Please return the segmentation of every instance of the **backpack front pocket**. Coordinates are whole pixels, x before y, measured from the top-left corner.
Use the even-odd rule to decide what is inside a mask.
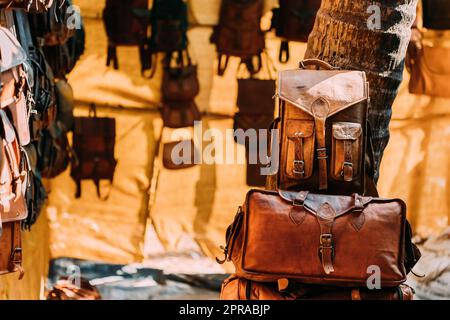
[[[333,124],[332,131],[333,136],[332,139],[332,149],[331,174],[333,179],[340,181],[350,182],[359,176],[362,156],[362,128],[359,123],[343,122],[338,122]]]
[[[286,170],[286,175],[292,179],[299,179],[303,180],[311,177],[313,171],[314,149],[315,140],[314,131],[314,122],[305,120],[297,120],[288,120],[286,124],[287,149]]]

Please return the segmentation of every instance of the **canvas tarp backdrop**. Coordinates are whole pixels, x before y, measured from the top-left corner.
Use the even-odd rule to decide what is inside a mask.
[[[112,189],[106,183],[101,186],[112,193],[107,201],[97,200],[92,182],[83,182],[83,197],[75,200],[75,185],[67,172],[52,182],[48,211],[51,257],[70,257],[125,264],[144,261],[151,254],[193,252],[213,258],[220,254],[219,245],[224,244],[225,230],[234,217],[237,207],[241,205],[249,188],[245,184],[245,164],[205,164],[179,171],[170,171],[163,168],[161,162],[161,144],[172,140],[176,131],[162,127],[157,109],[160,96],[161,68],[152,80],[140,78],[138,48],[118,48],[120,70],[116,71],[106,67],[106,37],[100,16],[104,1],[78,0],[87,30],[87,51],[69,78],[78,101],[77,114],[86,114],[87,103],[94,102],[99,105],[99,114],[117,118],[117,140],[116,153],[118,165]],[[441,231],[448,225],[450,194],[448,183],[450,163],[450,121],[449,100],[410,95],[407,90],[408,76],[405,72],[405,79],[395,104],[391,130],[391,139],[383,160],[379,189],[383,197],[399,197],[407,201],[409,218],[417,232],[424,236]],[[192,0],[190,10],[191,19],[196,25],[189,31],[190,51],[194,60],[198,63],[201,92],[197,100],[200,109],[211,114],[203,120],[203,128],[215,128],[222,132],[232,128],[231,116],[236,110],[236,77],[237,61],[233,60],[224,78],[216,75],[216,50],[209,42],[211,26],[216,23],[219,0]],[[296,67],[306,48],[306,44],[293,44],[290,64],[284,65],[277,64],[277,68],[292,69]],[[278,55],[279,40],[269,33],[267,43],[268,52],[275,61]],[[45,240],[46,226],[42,223],[35,227],[34,232]],[[41,278],[44,273],[30,269],[30,276],[38,273]],[[222,271],[232,271],[228,263]],[[17,290],[6,284],[8,292]],[[0,277],[0,293],[4,279]],[[264,23],[266,27],[270,19],[266,17]],[[205,140],[203,147],[211,143]]]

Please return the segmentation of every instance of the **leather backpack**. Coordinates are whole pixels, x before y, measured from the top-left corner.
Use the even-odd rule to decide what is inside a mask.
[[[448,62],[450,59],[450,48],[437,44],[432,45],[422,40],[423,34],[417,29],[413,29],[414,35],[408,47],[406,59],[406,67],[411,76],[408,84],[409,92],[413,94],[427,95],[435,97],[450,98],[450,92],[448,89],[448,84],[450,81],[450,66]]]
[[[142,71],[148,68],[148,54],[146,46],[146,41],[149,30],[149,17],[148,0],[107,0],[103,13],[103,19],[106,32],[108,39],[107,67],[113,63],[114,69],[119,69],[119,64],[117,54],[117,46],[135,46],[139,47],[141,61]]]
[[[262,60],[261,55],[265,47],[265,37],[260,25],[263,10],[264,0],[222,0],[219,19],[219,24],[215,27],[210,41],[215,44],[218,54],[219,65],[218,66],[218,74],[222,75],[225,73],[230,57],[239,57],[246,64],[247,68],[250,73],[257,73],[262,67]],[[258,62],[256,66],[252,62],[254,57],[258,57]]]
[[[314,194],[306,191],[294,192],[280,190],[279,192],[259,190],[250,190],[247,195],[244,205],[239,209],[234,221],[227,230],[227,244],[224,249],[225,259],[217,262],[233,261],[237,276],[253,281],[274,282],[284,278],[302,283],[350,287],[364,287],[370,275],[368,268],[373,265],[379,267],[380,277],[381,288],[397,287],[405,281],[407,275],[420,257],[420,253],[411,242],[410,228],[406,220],[406,207],[403,201],[396,199],[386,199],[358,196],[338,196]]]
[[[259,150],[261,147],[259,130],[267,130],[274,119],[274,113],[273,92],[275,92],[276,82],[274,79],[276,70],[272,62],[267,54],[263,54],[266,68],[262,68],[258,78],[253,73],[248,77],[243,77],[239,75],[241,70],[241,63],[238,73],[238,90],[237,103],[238,111],[234,116],[234,127],[235,133],[234,137],[236,142],[245,144],[246,148],[246,160],[247,164],[246,171],[246,183],[250,186],[261,187],[266,185],[266,176],[261,174],[261,168],[265,166],[259,157]],[[253,129],[256,136],[256,148],[250,148],[249,139],[243,141],[239,141],[237,132],[246,133],[249,138],[253,137],[252,133],[246,130]],[[261,71],[264,71],[268,74],[264,77]]]
[[[90,105],[89,117],[75,117],[73,137],[73,148],[74,156],[71,163],[71,177],[76,183],[76,198],[81,197],[81,180],[93,180],[96,186],[98,198],[101,198],[100,185],[100,180],[108,180],[112,185],[117,162],[114,156],[115,151],[116,123],[114,118],[101,117],[97,117],[96,109],[96,105]],[[107,196],[102,198],[107,199]]]
[[[0,8],[14,8],[23,9],[31,13],[39,13],[44,12],[50,9],[51,5],[55,0],[0,0]]]
[[[285,282],[289,283],[286,279],[282,279],[279,283],[262,283],[249,280],[233,275],[223,282],[220,298],[222,300],[413,300],[414,294],[414,290],[406,284],[401,284],[400,286],[392,288],[370,290],[366,288],[342,288],[314,285],[308,285],[297,283],[285,287]]]
[[[279,54],[279,61],[282,63],[287,63],[290,57],[289,41],[307,42],[309,35],[313,29],[316,15],[321,5],[321,0],[279,0],[279,7],[274,9],[273,8],[272,24],[271,28],[276,30],[276,36],[282,38]]]
[[[193,126],[195,121],[201,121],[201,114],[195,102],[195,97],[200,93],[200,86],[197,71],[197,65],[192,64],[191,60],[187,51],[177,52],[177,56],[174,60],[175,54],[166,55],[164,66],[163,76],[161,89],[162,93],[162,115],[164,126],[171,128],[177,128]]]
[[[148,45],[150,53],[151,72],[150,77],[153,77],[156,70],[157,62],[156,57],[157,53],[163,53],[169,56],[176,52],[187,50],[188,44],[187,32],[188,28],[188,11],[187,4],[182,0],[154,0],[153,3],[150,20],[151,22],[151,36],[148,41]]]
[[[279,166],[277,181],[279,189],[307,190],[313,192],[342,195],[355,193],[376,196],[377,192],[373,180],[373,159],[370,144],[368,119],[369,97],[369,86],[364,72],[358,71],[338,70],[327,63],[316,59],[309,59],[301,62],[301,69],[284,71],[280,72],[277,93],[280,103],[280,141]],[[325,70],[309,70],[309,66],[320,67]]]
[[[2,84],[2,90],[0,95],[1,109],[7,109],[11,115],[14,125],[17,130],[18,138],[21,145],[27,145],[30,141],[30,133],[28,121],[28,108],[26,98],[28,90],[28,78],[24,68],[24,64],[27,59],[26,53],[14,35],[6,28],[0,26],[1,62]]]
[[[4,110],[0,110],[0,120],[2,125],[0,127],[0,232],[0,275],[15,272],[19,272],[19,279],[23,278],[24,272],[22,265],[21,224],[27,217],[27,209],[23,192],[23,184],[27,174],[23,170],[21,157],[20,146],[13,126]]]
[[[450,2],[447,0],[422,0],[423,16],[423,25],[425,28],[439,30],[446,30],[450,29]]]

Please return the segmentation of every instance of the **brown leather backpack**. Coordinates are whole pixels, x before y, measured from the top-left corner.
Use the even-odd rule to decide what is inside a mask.
[[[321,0],[280,0],[278,8],[273,9],[272,24],[271,28],[275,29],[277,37],[282,38],[279,54],[279,61],[282,63],[287,63],[290,57],[289,42],[290,41],[308,42],[308,37],[313,28],[316,16],[321,4]]]
[[[71,163],[71,177],[76,183],[77,188],[76,195],[77,198],[81,197],[81,180],[93,180],[97,188],[97,195],[101,199],[100,184],[101,179],[109,180],[112,185],[117,161],[114,156],[115,149],[116,127],[115,118],[97,117],[95,105],[91,105],[88,117],[76,117],[74,122],[73,143],[73,151],[75,155]],[[106,200],[107,196],[102,198]]]
[[[377,192],[372,178],[373,174],[372,166],[373,162],[369,136],[369,128],[367,118],[369,103],[369,86],[364,72],[356,71],[337,70],[327,63],[316,59],[311,59],[301,62],[302,69],[279,72],[279,81],[277,94],[280,100],[280,164],[278,172],[278,188],[285,189],[305,190],[330,194],[347,194],[358,193],[363,195],[367,194],[376,196]],[[307,70],[308,66],[321,67],[326,70]]]
[[[142,71],[150,68],[149,63],[149,58],[148,49],[146,46],[146,41],[149,30],[150,23],[149,18],[148,0],[107,0],[106,5],[103,11],[103,19],[105,28],[108,38],[107,66],[113,65],[114,69],[119,69],[119,64],[117,54],[117,46],[135,46],[139,47]]]
[[[230,56],[239,57],[247,66],[248,70],[252,73],[256,73],[261,69],[262,65],[261,54],[265,47],[265,42],[264,33],[261,29],[260,22],[263,10],[263,0],[222,0],[220,12],[219,24],[215,28],[210,42],[215,43],[217,49],[219,62],[218,71],[218,75],[223,75],[226,70]],[[253,65],[252,58],[258,56],[258,63],[256,67]]]
[[[220,298],[222,300],[413,300],[414,294],[414,290],[410,287],[404,284],[397,287],[384,289],[372,290],[361,288],[342,288],[313,285],[308,285],[296,283],[288,287],[284,287],[284,283],[288,281],[284,279],[278,283],[261,283],[248,280],[232,275],[223,282]]]
[[[358,196],[340,196],[322,195],[305,192],[250,190],[247,195],[244,205],[239,209],[234,221],[227,230],[227,244],[224,249],[225,260],[217,262],[233,261],[238,276],[252,281],[273,282],[285,278],[303,283],[337,286],[356,287],[364,287],[372,273],[368,272],[370,265],[379,268],[380,284],[382,288],[398,286],[406,280],[406,276],[420,257],[420,253],[414,253],[409,227],[406,220],[406,207],[403,201],[396,199],[386,199]]]
[[[201,120],[201,114],[195,102],[195,97],[200,93],[200,86],[197,73],[197,65],[192,64],[189,54],[186,49],[186,51],[179,52],[174,64],[173,54],[166,55],[164,66],[164,71],[161,89],[162,93],[162,115],[164,126],[171,128],[177,128],[193,126],[195,121]]]
[[[0,186],[0,275],[15,272],[19,272],[19,279],[23,278],[24,272],[22,265],[21,224],[27,217],[27,209],[23,193],[23,184],[25,180],[26,174],[23,170],[22,165],[20,147],[16,136],[14,127],[9,120],[5,111],[0,110],[1,125],[0,134],[0,177],[1,181]]]

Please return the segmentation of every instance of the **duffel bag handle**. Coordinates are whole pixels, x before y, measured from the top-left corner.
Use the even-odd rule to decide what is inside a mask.
[[[298,68],[305,69],[309,66],[314,66],[319,67],[325,70],[336,70],[340,68],[335,67],[328,63],[322,60],[313,58],[314,59],[307,59],[300,61],[299,66],[300,67]]]

